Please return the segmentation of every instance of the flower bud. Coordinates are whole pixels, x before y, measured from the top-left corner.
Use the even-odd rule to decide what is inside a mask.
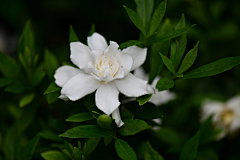
[[[112,118],[110,116],[103,114],[105,115],[100,115],[97,120],[97,124],[102,128],[104,128],[109,129],[112,123]]]

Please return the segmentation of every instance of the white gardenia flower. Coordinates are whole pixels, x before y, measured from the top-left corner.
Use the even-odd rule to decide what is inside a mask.
[[[158,75],[153,81],[151,85],[154,90],[155,94],[153,94],[149,101],[158,106],[159,105],[160,105],[164,104],[173,99],[175,99],[176,96],[175,93],[170,92],[169,90],[161,91],[160,92],[156,89],[156,85],[158,81],[160,78]],[[134,75],[139,78],[144,80],[148,81],[148,76],[149,78],[148,73],[147,75],[142,67],[139,67],[141,68],[137,68],[134,72]]]
[[[122,51],[118,49],[119,45],[115,41],[110,41],[109,47],[104,37],[97,33],[93,33],[93,35],[87,38],[88,46],[80,42],[74,42],[70,43],[71,53],[71,61],[80,68],[76,68],[69,66],[63,66],[57,69],[55,75],[55,83],[62,88],[60,98],[66,100],[71,99],[69,100],[75,101],[97,90],[95,96],[96,106],[109,116],[111,114],[119,128],[124,124],[121,119],[118,108],[120,104],[118,98],[119,92],[120,92],[129,97],[138,97],[146,94],[150,94],[147,89],[147,82],[136,77],[129,72],[134,70],[143,64],[146,58],[147,48],[142,49],[136,46],[132,46],[122,50]]]
[[[221,139],[228,134],[231,134],[240,129],[240,96],[237,96],[230,99],[225,103],[219,101],[209,100],[205,100],[203,103],[201,110],[201,121],[203,121],[205,120],[212,115],[213,115],[212,121],[213,123],[217,128],[222,130],[222,132],[218,135],[217,140]]]

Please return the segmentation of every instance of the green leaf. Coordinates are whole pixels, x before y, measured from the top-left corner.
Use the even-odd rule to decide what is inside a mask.
[[[0,70],[2,74],[6,77],[16,77],[16,76],[20,70],[20,67],[16,64],[15,60],[14,60],[10,57],[6,55],[1,52],[0,53]]]
[[[161,2],[155,11],[152,17],[150,24],[150,28],[149,35],[150,35],[156,31],[156,30],[159,26],[162,20],[166,10],[167,0],[163,0],[165,1]]]
[[[31,86],[34,88],[42,81],[46,74],[44,70],[44,65],[43,64],[39,64],[37,68],[37,69],[34,70],[33,77],[31,81]]]
[[[60,93],[58,92],[53,92],[46,95],[47,102],[48,104],[52,104],[53,103],[59,99]]]
[[[76,114],[66,119],[66,121],[71,122],[81,122],[91,120],[94,118],[92,114],[93,113],[87,112],[82,112],[77,114]]]
[[[23,154],[24,160],[31,160],[34,153],[36,149],[39,139],[39,135],[36,135],[35,137],[30,140],[24,150]]]
[[[183,75],[185,77],[179,79],[196,78],[206,77],[215,75],[226,71],[229,70],[234,67],[240,64],[240,56],[236,56],[238,57],[230,57],[224,58],[214,62],[208,64],[192,70],[187,72]]]
[[[157,83],[156,87],[158,90],[159,91],[167,90],[173,87],[174,85],[174,81],[169,77],[164,77],[160,79]]]
[[[141,19],[142,19],[143,23],[143,24],[145,27],[146,28],[149,22],[150,18],[152,14],[154,3],[154,1],[152,0],[135,0],[135,2],[137,6],[137,12]]]
[[[102,137],[111,137],[112,135],[112,134],[109,130],[98,127],[100,126],[94,125],[80,125],[82,126],[77,126],[68,130],[65,132],[59,135],[60,137],[77,138],[86,138],[99,137],[97,136]]]
[[[151,128],[151,126],[150,126],[144,121],[139,119],[135,119],[135,120],[129,122],[123,125],[123,127],[122,127],[118,130],[118,134],[119,133],[124,136],[134,135],[144,130]]]
[[[126,48],[134,45],[143,44],[143,42],[138,40],[129,40],[129,41],[122,43],[119,47],[119,49]]]
[[[21,99],[19,103],[20,108],[21,108],[27,105],[32,102],[35,96],[35,93],[29,93],[31,94],[27,94],[23,97]]]
[[[54,83],[56,82],[52,82],[48,87],[46,91],[45,90],[44,95],[47,94],[61,90],[61,88]]]
[[[8,85],[13,82],[13,79],[11,78],[0,78],[0,87],[2,87]]]
[[[43,131],[38,134],[42,137],[40,138],[43,138],[47,140],[61,142],[63,141],[63,139],[59,137],[58,136],[57,134],[51,131]]]
[[[191,26],[176,30],[173,31],[168,33],[153,40],[151,40],[153,41],[149,43],[153,43],[165,41],[169,39],[177,37],[183,34],[189,30],[196,25],[194,24],[195,25],[191,25]]]
[[[59,151],[53,150],[49,150],[51,151],[48,151],[41,153],[41,156],[46,160],[69,160],[69,159],[66,155]]]
[[[69,43],[74,42],[78,42],[79,40],[79,39],[76,34],[72,26],[73,25],[70,25],[69,36]]]
[[[180,154],[180,160],[192,160],[196,159],[198,149],[199,139],[199,133],[200,135],[199,130],[195,135],[186,142],[183,147]]]
[[[152,119],[165,117],[163,115],[155,105],[151,103],[147,103],[141,106],[140,107],[136,101],[132,102],[130,102],[123,105],[131,112],[131,113],[137,117],[145,119]]]
[[[113,137],[104,137],[104,141],[105,147],[109,144],[110,144],[113,139]]]
[[[74,147],[72,151],[72,155],[74,160],[81,160],[82,159],[83,151],[76,147]]]
[[[31,22],[32,21],[28,20],[25,25],[21,35],[19,39],[18,55],[20,53],[24,53],[25,47],[27,47],[32,51],[34,51],[34,42],[35,44],[34,38],[34,34],[32,29]]]
[[[145,146],[147,147],[145,148],[147,148],[144,156],[144,160],[164,160],[162,156],[155,150],[154,149],[151,145],[150,142],[147,142]]]
[[[90,30],[88,34],[88,36],[93,36],[91,35],[95,32],[96,28],[95,30],[95,24],[92,24]]]
[[[54,78],[53,77],[56,70],[59,66],[60,65],[57,59],[54,54],[49,51],[51,50],[45,49],[44,64],[44,66],[48,75],[49,79],[52,81],[54,81]]]
[[[169,58],[160,53],[160,54],[162,58],[163,62],[168,69],[168,70],[174,74],[175,74],[175,70],[173,65]]]
[[[146,35],[146,30],[143,23],[142,19],[140,17],[136,12],[129,8],[125,6],[124,7],[126,10],[131,20],[138,29],[145,35]]]
[[[144,95],[136,98],[136,99],[139,103],[140,107],[141,106],[148,102],[149,100],[152,96],[152,94],[148,94],[150,95]]]
[[[199,41],[198,43],[197,41],[197,43],[194,47],[194,48],[189,51],[183,60],[183,61],[178,72],[178,74],[182,74],[184,72],[192,66],[197,56],[198,48]]]
[[[149,79],[149,83],[151,84],[156,76],[159,75],[163,67],[163,62],[159,53],[160,52],[166,56],[168,55],[169,51],[170,40],[167,40],[167,41],[155,43],[152,46],[150,52],[150,66]],[[164,20],[164,22],[160,26],[157,31],[157,35],[155,36],[160,36],[172,31],[171,27],[172,28],[170,20],[168,18]]]
[[[180,142],[181,137],[179,136],[179,132],[178,132],[175,130],[171,128],[167,127],[160,127],[162,128],[154,133],[154,134],[156,137],[157,138],[164,142],[173,146],[178,146]]]
[[[137,160],[137,158],[136,154],[132,148],[128,145],[128,143],[120,139],[116,138],[115,141],[115,147],[117,154],[121,159],[126,160]]]
[[[21,80],[17,79],[16,80],[6,87],[5,90],[6,92],[15,93],[16,94],[21,93],[27,90],[27,87],[26,86]]]
[[[85,155],[86,157],[90,157],[88,156],[95,150],[99,143],[101,139],[101,137],[94,137],[89,139],[88,139],[86,143],[87,145],[87,147]]]

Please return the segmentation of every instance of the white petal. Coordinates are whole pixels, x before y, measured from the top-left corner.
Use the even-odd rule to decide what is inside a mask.
[[[236,96],[232,98],[227,101],[226,104],[227,107],[234,111],[234,113],[240,117],[240,96]]]
[[[236,117],[232,122],[229,129],[230,133],[232,133],[239,129],[240,127],[240,117]]]
[[[59,96],[59,98],[65,100],[63,101],[68,101],[70,99],[68,97],[62,94],[62,95]]]
[[[148,81],[148,74],[146,74],[143,68],[144,67],[141,67],[137,68],[134,72],[134,76],[138,77],[138,78]]]
[[[87,63],[92,60],[92,55],[90,53],[91,51],[88,46],[87,46],[80,42],[71,42],[70,44],[71,52],[71,56],[70,54],[71,61],[81,69],[85,69],[87,67]]]
[[[133,46],[129,47],[125,49],[123,49],[123,52],[128,54],[132,56],[133,58],[133,64],[131,70],[131,71],[134,70],[139,67],[143,64],[146,58],[147,52],[147,48],[143,48],[143,49],[136,46]]]
[[[130,71],[132,67],[133,61],[133,60],[132,56],[124,53],[120,50],[117,48],[119,47],[117,43],[113,41],[110,41],[110,44],[108,48],[105,52],[104,54],[108,55],[108,54],[113,56],[117,58],[119,63],[122,68],[124,72],[124,76],[126,76]]]
[[[91,49],[92,50],[99,50],[104,51],[106,50],[108,46],[106,41],[104,37],[101,35],[95,32],[96,33],[91,34],[93,35],[87,38],[88,44],[88,45]]]
[[[116,123],[118,127],[120,127],[124,124],[121,119],[120,113],[119,112],[119,108],[118,108],[112,112],[112,118],[115,119],[115,123]]]
[[[116,79],[120,79],[124,78],[124,70],[121,68],[120,68],[115,76],[111,79],[105,82],[105,84],[106,84],[115,80]]]
[[[69,98],[70,100],[75,101],[83,97],[88,94],[92,93],[93,92],[100,86],[100,82],[93,77],[93,76],[83,73],[80,73],[73,77],[65,83],[61,91],[61,94],[63,94]]]
[[[157,107],[158,106],[164,104],[173,99],[177,96],[176,95],[168,90],[164,91],[158,92],[155,94],[153,94],[149,101],[150,102],[154,103]]]
[[[219,115],[224,108],[224,106],[225,104],[221,102],[217,101],[210,100],[206,100],[203,102],[202,109],[202,116],[201,120],[203,121],[207,119],[210,115],[214,114],[213,121],[214,123],[218,120],[219,116]]]
[[[115,83],[118,90],[125,95],[131,97],[137,97],[150,93],[147,90],[147,81],[142,80],[136,77],[130,73],[124,78],[119,80],[115,80],[114,83]]]
[[[60,67],[56,70],[56,71],[54,75],[55,81],[55,82],[58,86],[63,87],[64,84],[71,78],[79,73],[82,73],[83,71],[79,69],[69,66],[62,66]]]
[[[105,84],[103,84],[97,89],[95,97],[96,105],[98,108],[108,115],[109,115],[115,110],[117,109],[120,104],[119,100],[118,99],[119,92],[116,87],[114,83],[112,81],[111,83]]]

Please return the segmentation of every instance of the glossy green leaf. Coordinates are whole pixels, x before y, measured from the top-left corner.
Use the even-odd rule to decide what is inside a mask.
[[[72,156],[74,160],[81,160],[82,159],[83,151],[76,147],[75,146],[72,150]]]
[[[164,160],[164,158],[151,146],[150,142],[147,142],[145,146],[146,146],[146,151],[144,155],[144,160]]]
[[[145,27],[146,28],[148,24],[151,17],[152,11],[153,11],[154,1],[152,0],[134,0],[137,6],[137,10],[136,8],[138,14],[142,20],[143,22],[143,24]]]
[[[152,119],[165,117],[163,115],[155,105],[151,103],[147,103],[141,106],[140,107],[136,101],[132,101],[134,102],[130,102],[123,105],[131,112],[131,113],[137,117],[145,119]]]
[[[150,95],[144,95],[136,98],[136,99],[139,103],[140,107],[141,106],[148,102],[149,100],[152,96],[152,94],[148,94]]]
[[[49,150],[51,151],[48,151],[41,153],[41,156],[46,160],[69,160],[69,159],[66,155],[59,151],[53,150]]]
[[[167,0],[163,0],[165,1],[161,2],[155,11],[152,17],[150,24],[150,28],[149,35],[150,35],[156,31],[156,30],[159,26],[162,20],[166,10]]]
[[[6,55],[1,52],[0,53],[0,70],[2,74],[6,77],[16,77],[16,76],[20,70],[20,66],[19,68],[18,66],[15,61],[16,60],[14,60],[10,57]]]
[[[169,58],[160,53],[160,54],[162,58],[163,62],[168,69],[168,70],[174,74],[175,74],[175,70],[173,65]]]
[[[180,142],[181,138],[179,134],[180,133],[175,130],[171,128],[163,126],[162,128],[161,126],[161,129],[155,132],[154,135],[155,137],[164,142],[171,145],[178,146]]]
[[[36,149],[39,139],[39,135],[36,135],[35,137],[30,140],[24,150],[23,154],[24,160],[31,160],[34,153]]]
[[[90,157],[88,156],[95,150],[99,143],[101,139],[101,137],[94,137],[89,139],[88,139],[86,143],[87,145],[87,147],[85,155],[86,157]]]
[[[52,54],[50,50],[46,49],[45,51],[44,62],[44,66],[48,75],[48,76],[51,81],[54,81],[54,78],[53,77],[56,70],[59,66],[60,65],[55,55],[53,53]]]
[[[35,96],[35,93],[29,93],[31,94],[27,94],[23,97],[21,99],[19,103],[20,108],[21,108],[27,105],[32,102]]]
[[[159,91],[167,90],[173,87],[174,85],[174,81],[169,77],[164,77],[160,79],[157,83],[156,87],[158,90]]]
[[[79,39],[76,34],[72,26],[73,25],[70,25],[69,36],[69,43],[74,42],[78,42],[79,40]]]
[[[100,126],[94,125],[80,125],[82,126],[77,126],[68,130],[65,132],[59,135],[60,137],[77,138],[84,138],[101,137],[108,137],[112,136],[112,134],[109,130],[98,127]]]
[[[92,114],[93,113],[87,112],[82,112],[77,114],[76,114],[66,119],[66,121],[71,122],[81,122],[91,120],[94,118]]]
[[[180,154],[180,160],[192,160],[196,159],[198,149],[199,139],[199,133],[200,135],[199,130],[195,135],[186,142],[183,147]]]
[[[224,58],[219,60],[200,67],[187,72],[183,75],[183,78],[179,78],[179,79],[196,78],[206,77],[215,75],[226,71],[229,70],[234,67],[240,64],[240,56],[236,56],[238,57],[230,57]]]
[[[199,43],[198,41],[196,45],[195,45],[193,49],[192,49],[188,52],[183,60],[183,61],[178,72],[178,74],[182,74],[184,72],[192,66],[197,56],[198,49],[198,45]]]
[[[194,24],[195,25],[191,25],[191,26],[176,30],[173,31],[168,33],[153,40],[152,41],[151,43],[153,43],[165,41],[169,39],[177,37],[183,34],[189,30],[196,25]]]
[[[13,82],[13,79],[11,78],[0,78],[0,87],[6,86]]]
[[[170,40],[167,40],[167,41],[155,43],[152,46],[150,52],[150,66],[149,79],[149,83],[151,84],[155,77],[160,74],[161,71],[163,67],[163,62],[159,53],[160,52],[166,56],[168,55],[169,51]],[[172,27],[171,24],[170,19],[166,18],[160,27],[158,28],[156,36],[161,36],[168,33],[172,31]]]
[[[52,82],[48,87],[46,91],[45,90],[44,94],[47,94],[61,90],[61,88],[54,83],[56,82]]]
[[[124,7],[126,10],[131,20],[138,29],[145,35],[146,35],[146,30],[144,26],[143,22],[141,18],[136,12],[129,8],[125,6]]]
[[[116,138],[115,141],[115,147],[117,154],[121,159],[126,160],[137,160],[137,158],[136,154],[129,144],[126,142],[120,139]]]
[[[39,64],[37,68],[34,70],[33,77],[31,81],[31,86],[35,88],[43,79],[46,75],[46,74],[44,70],[44,65],[43,64]]]
[[[134,135],[144,130],[151,128],[151,126],[150,126],[144,121],[139,119],[135,119],[135,120],[129,122],[123,125],[118,131],[118,133],[119,133],[124,136]]]
[[[125,48],[136,45],[141,44],[143,44],[143,42],[138,40],[130,40],[126,42],[125,42],[121,44],[120,43],[119,49]]]

